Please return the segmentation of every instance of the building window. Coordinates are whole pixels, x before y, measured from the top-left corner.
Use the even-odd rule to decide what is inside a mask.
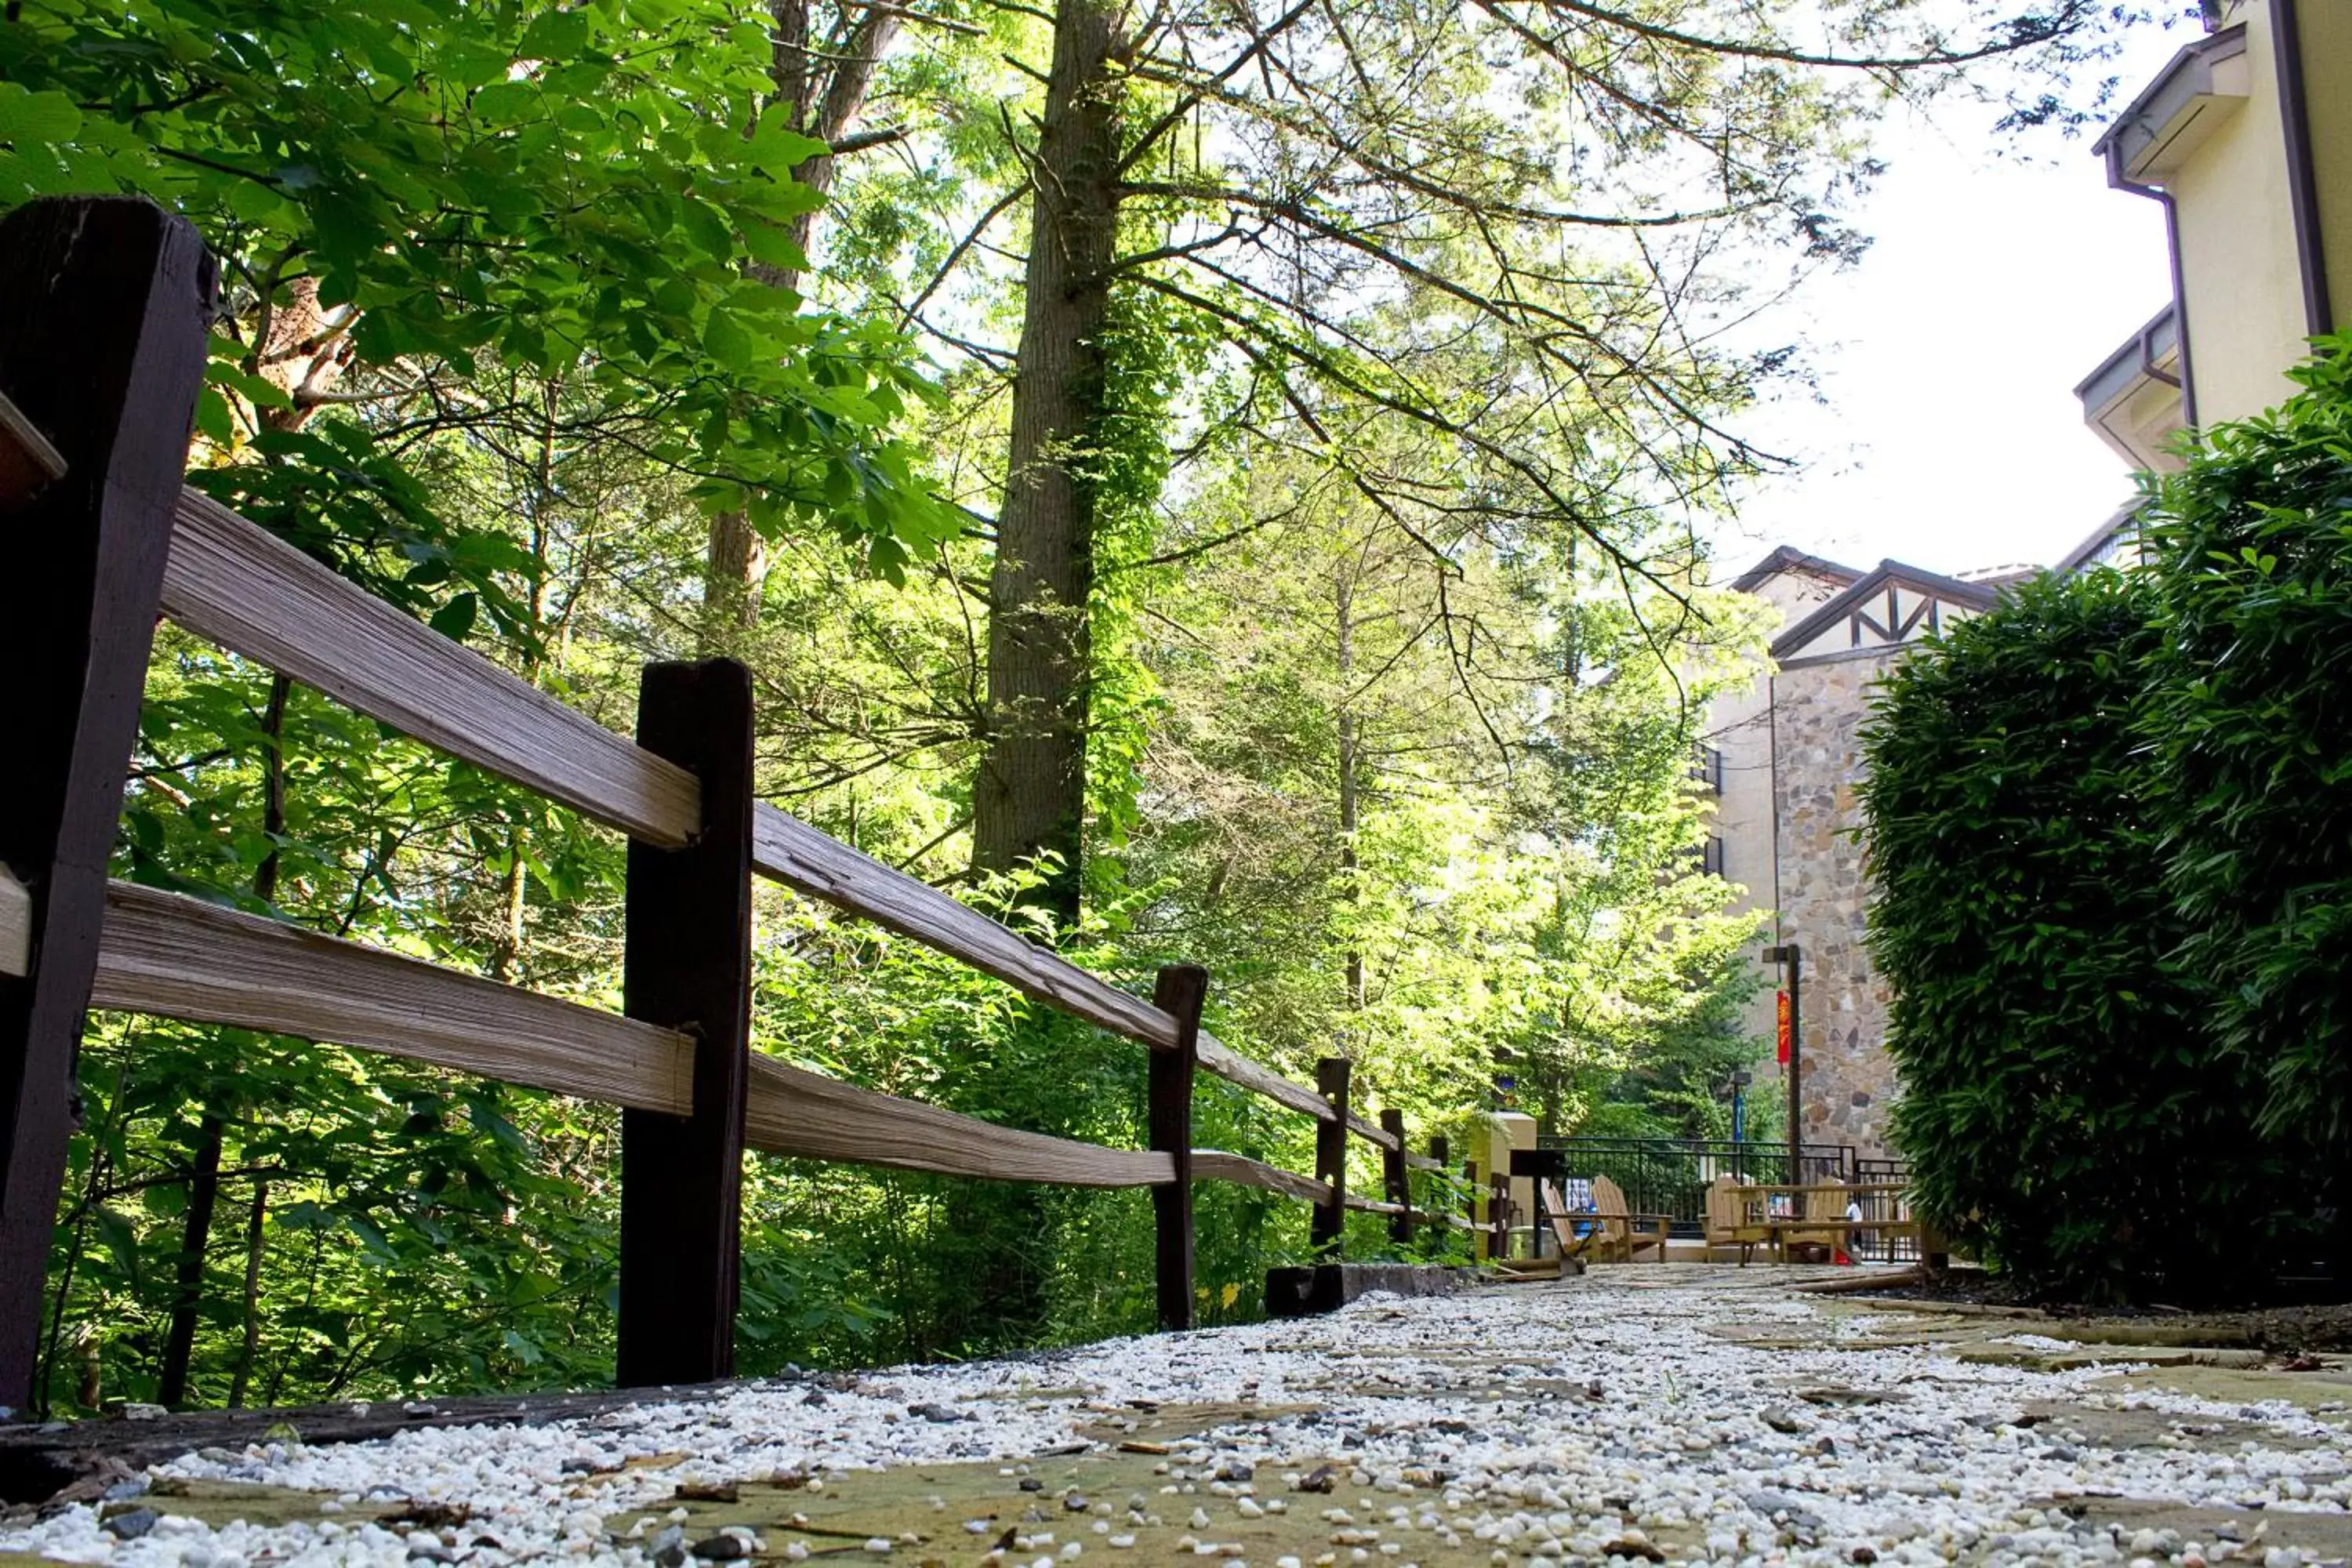
[[[1701,869],[1706,874],[1720,877],[1725,874],[1725,844],[1722,837],[1709,835],[1701,851]]]
[[[1702,745],[1696,751],[1688,775],[1690,780],[1710,795],[1719,797],[1723,794],[1724,775],[1723,752],[1718,748]]]

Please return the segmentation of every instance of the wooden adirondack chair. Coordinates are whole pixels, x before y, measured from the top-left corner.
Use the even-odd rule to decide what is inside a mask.
[[[1559,1186],[1549,1179],[1538,1182],[1542,1209],[1553,1230],[1562,1260],[1604,1260],[1610,1256],[1610,1240],[1607,1231],[1593,1210],[1570,1209]]]
[[[1748,1218],[1746,1199],[1736,1190],[1740,1184],[1729,1176],[1722,1176],[1706,1189],[1704,1238],[1710,1258],[1717,1248],[1738,1247],[1739,1266],[1747,1267],[1755,1247],[1770,1242],[1771,1233],[1764,1224]]]
[[[1611,1247],[1631,1262],[1645,1250],[1654,1250],[1658,1260],[1664,1259],[1672,1218],[1664,1215],[1632,1215],[1622,1191],[1612,1178],[1598,1175],[1592,1182],[1596,1215],[1603,1230],[1609,1234]]]
[[[1803,1194],[1802,1225],[1784,1225],[1775,1230],[1781,1260],[1785,1264],[1790,1246],[1826,1246],[1833,1258],[1845,1251],[1849,1234],[1854,1227],[1845,1215],[1850,1195],[1843,1184],[1825,1184],[1808,1187]]]

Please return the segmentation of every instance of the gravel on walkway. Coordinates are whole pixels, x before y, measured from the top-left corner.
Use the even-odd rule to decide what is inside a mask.
[[[735,1560],[1019,1565],[1214,1561],[1280,1568],[1314,1564],[1603,1563],[1832,1564],[2249,1563],[2294,1568],[2344,1558],[2352,1541],[2352,1376],[2332,1363],[2295,1375],[2243,1373],[2223,1398],[2114,1363],[2052,1371],[2042,1328],[1959,1346],[1787,1286],[1799,1270],[1637,1264],[1565,1281],[1405,1301],[1375,1296],[1327,1318],[1118,1341],[1038,1357],[764,1381],[696,1405],[647,1404],[547,1426],[411,1429],[382,1442],[305,1447],[297,1436],[238,1450],[204,1449],[121,1483],[102,1501],[0,1520],[0,1552],[142,1568],[545,1562],[692,1568]]]

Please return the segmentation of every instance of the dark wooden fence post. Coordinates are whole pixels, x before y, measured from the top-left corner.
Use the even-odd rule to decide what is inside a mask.
[[[1486,1227],[1478,1225],[1478,1207],[1481,1194],[1479,1167],[1476,1161],[1465,1161],[1462,1166],[1464,1187],[1465,1217],[1471,1223],[1474,1260],[1490,1259],[1493,1255],[1491,1237]]]
[[[1509,1236],[1512,1204],[1509,1177],[1505,1172],[1490,1171],[1488,1175],[1489,1192],[1489,1257],[1498,1259],[1507,1259],[1510,1257]]]
[[[1429,1210],[1431,1234],[1425,1243],[1425,1249],[1433,1248],[1444,1249],[1448,1241],[1442,1217],[1450,1206],[1444,1202],[1442,1187],[1432,1189],[1435,1195]],[[1447,1173],[1450,1163],[1450,1144],[1444,1134],[1433,1134],[1428,1142],[1428,1157],[1437,1168],[1437,1174],[1441,1179]]]
[[[1402,1247],[1410,1245],[1413,1227],[1405,1128],[1402,1110],[1387,1107],[1379,1113],[1379,1125],[1393,1142],[1392,1146],[1384,1149],[1382,1163],[1385,1201],[1401,1206],[1402,1212],[1390,1216],[1389,1228],[1391,1242]]]
[[[98,956],[109,862],[128,770],[214,303],[215,263],[194,227],[141,198],[31,201],[0,220],[0,389],[58,450],[67,471],[5,518],[16,586],[0,617],[0,667],[8,670],[8,764],[0,770],[0,858],[29,895],[31,933],[26,973],[0,978],[0,1404],[21,1411],[33,1402],[46,1270],[69,1138],[79,1113],[74,1062]]]
[[[1159,970],[1153,1005],[1177,1021],[1177,1048],[1149,1053],[1149,1147],[1172,1156],[1174,1181],[1152,1190],[1156,1233],[1158,1318],[1162,1331],[1187,1330],[1194,1325],[1194,1245],[1192,1184],[1192,1108],[1199,1029],[1207,984],[1206,970],[1195,965],[1170,965]]]
[[[748,1069],[752,788],[752,695],[749,671],[732,660],[649,665],[641,677],[637,743],[693,771],[701,784],[702,826],[693,844],[673,851],[634,841],[628,850],[624,992],[628,1016],[688,1032],[695,1038],[692,1112],[685,1118],[628,1109],[623,1115],[620,1289],[616,1382],[623,1387],[706,1382],[732,1375],[740,1278],[740,1202]]]
[[[1310,1222],[1310,1241],[1318,1263],[1339,1263],[1344,1232],[1348,1127],[1351,1063],[1347,1058],[1324,1058],[1318,1060],[1317,1089],[1336,1112],[1332,1120],[1318,1121],[1315,1175],[1318,1181],[1330,1184],[1330,1200],[1313,1210]]]

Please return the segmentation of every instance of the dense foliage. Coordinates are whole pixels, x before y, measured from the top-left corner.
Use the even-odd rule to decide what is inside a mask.
[[[2272,415],[2214,429],[2187,469],[2158,486],[2149,515],[2164,634],[2149,679],[2142,728],[2158,752],[2157,810],[2168,888],[2188,927],[2184,965],[2212,979],[2213,1016],[2222,1046],[2261,1077],[2261,1125],[2266,1134],[2308,1150],[2315,1171],[2352,1171],[2352,706],[2342,667],[2352,635],[2352,341],[2340,339],[2297,374],[2304,390]]]
[[[1905,665],[1881,689],[1868,734],[1864,798],[1875,878],[1871,947],[1894,992],[1888,1042],[1906,1085],[1894,1121],[1926,1210],[2037,1289],[2074,1300],[2147,1294],[2173,1300],[2257,1292],[2331,1247],[2340,1255],[2348,1117],[2344,986],[2352,760],[2336,670],[2352,606],[2352,383],[2342,342],[2296,374],[2305,389],[2271,415],[2208,430],[2180,473],[2154,481],[2139,542],[2143,569],[2028,584]]]
[[[1867,179],[1875,84],[1925,83],[2017,47],[2064,62],[2096,10],[2080,0],[2011,19],[1989,5],[1675,8],[1688,33],[1611,6],[1350,5],[1135,12],[1084,93],[1048,90],[1071,38],[1113,22],[1087,0],[944,0],[928,6],[665,0],[325,6],[291,0],[23,0],[0,19],[0,206],[58,191],[138,191],[186,213],[223,257],[227,281],[193,480],[447,634],[624,732],[645,660],[728,653],[757,680],[762,793],[849,843],[976,900],[1138,991],[1164,961],[1208,962],[1218,1034],[1299,1079],[1335,1047],[1360,1060],[1365,1100],[1458,1132],[1506,1065],[1544,1115],[1706,1128],[1722,1071],[1757,1050],[1731,1026],[1748,925],[1691,857],[1706,828],[1686,767],[1706,698],[1753,668],[1753,606],[1707,591],[1694,525],[1764,461],[1727,425],[1790,353],[1723,346],[1788,272],[1858,255],[1837,204]],[[127,1398],[231,1404],[599,1379],[610,1366],[616,1121],[606,1110],[304,1042],[118,1016],[96,1021],[80,1060],[87,1112],[56,1237],[44,1394],[59,1409]],[[159,640],[118,851],[121,873],[604,1006],[617,1000],[621,847],[615,839],[167,626]],[[1140,1194],[1039,1192],[761,1160],[747,1173],[743,1369],[974,1352],[1141,1326],[1150,1233]],[[1139,1140],[1141,1060],[909,944],[763,889],[758,1043],[814,1068],[992,1119],[1130,1146]],[[1205,1189],[1200,1279],[1206,1319],[1254,1310],[1261,1270],[1304,1247],[1304,1211],[1260,1193]],[[1110,259],[1071,289],[1028,289],[1074,117],[1117,155],[1120,178],[1077,226]],[[1200,1141],[1304,1167],[1305,1122],[1211,1085],[1201,1092]],[[1049,469],[1084,503],[1049,517],[1065,580],[1040,600],[1024,499]],[[995,764],[1022,716],[1009,694],[1049,713],[1078,753],[1017,778]],[[1064,416],[1019,423],[1015,336],[1034,363],[1067,365]],[[1035,691],[1007,674],[1013,621],[1052,633]],[[1055,837],[982,837],[1018,807]]]
[[[2229,1289],[2263,1253],[2266,1208],[2275,1195],[2252,1126],[2251,1074],[2214,1048],[2200,993],[2170,955],[2183,931],[2163,883],[2158,831],[2147,810],[2150,763],[2130,724],[2154,634],[2152,584],[2109,573],[2019,588],[2000,606],[1950,629],[1935,653],[1908,659],[1880,688],[1865,747],[1869,771],[1862,790],[1877,888],[1870,949],[1892,989],[1887,1044],[1905,1085],[1893,1114],[1894,1139],[1909,1158],[1918,1206],[2019,1276],[2075,1300],[2130,1295],[2163,1280],[2168,1296]]]

